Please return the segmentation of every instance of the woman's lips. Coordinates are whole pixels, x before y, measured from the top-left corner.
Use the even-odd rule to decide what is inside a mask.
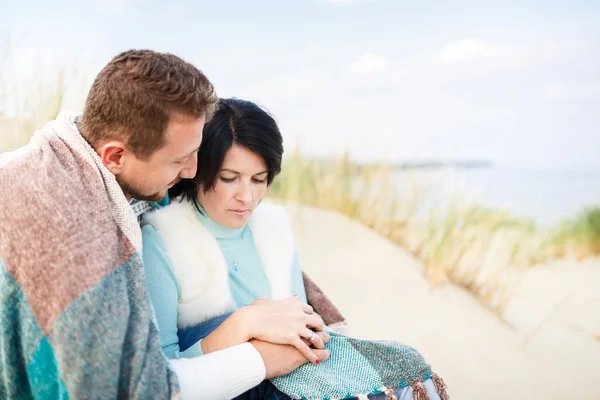
[[[239,216],[243,216],[247,214],[250,211],[248,210],[230,210],[230,211]]]

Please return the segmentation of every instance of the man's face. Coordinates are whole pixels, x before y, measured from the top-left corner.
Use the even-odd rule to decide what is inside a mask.
[[[147,160],[141,160],[131,153],[127,154],[127,159],[123,166],[122,171],[115,175],[117,180],[127,197],[143,200],[158,201],[164,198],[170,188],[182,178],[192,178],[196,175],[197,161],[197,151],[200,146],[202,138],[202,132],[205,122],[205,117],[197,118],[175,113],[170,118],[165,134],[163,146],[152,154]]]

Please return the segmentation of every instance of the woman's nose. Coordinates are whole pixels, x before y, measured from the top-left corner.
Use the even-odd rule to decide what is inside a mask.
[[[239,191],[238,192],[237,196],[237,200],[241,201],[245,203],[250,203],[252,199],[252,195],[250,185],[246,184],[242,184]]]

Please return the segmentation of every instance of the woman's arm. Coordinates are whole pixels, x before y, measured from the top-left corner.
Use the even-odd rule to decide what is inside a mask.
[[[295,347],[311,362],[317,362],[318,358],[302,340],[311,336],[311,328],[321,332],[324,328],[322,320],[314,315],[311,307],[295,298],[273,301],[258,301],[252,305],[238,310],[202,341],[194,345],[183,353],[179,353],[179,339],[177,335],[177,309],[179,290],[175,273],[159,233],[150,224],[142,228],[143,238],[143,255],[150,298],[155,309],[163,350],[169,358],[177,358],[201,355],[228,348],[248,341],[252,339],[257,339],[276,344],[289,344]],[[312,342],[318,348],[325,347],[320,336]]]
[[[146,280],[149,296],[154,309],[156,319],[155,322],[159,330],[161,341],[161,346],[165,355],[171,359],[183,356],[193,357],[201,354],[199,345],[194,345],[184,353],[180,353],[177,331],[177,312],[179,293],[179,288],[175,274],[159,233],[151,225],[147,225],[142,228],[143,248],[143,257]]]
[[[201,342],[202,352],[206,354],[216,351],[254,339],[275,344],[286,345],[292,345],[310,361],[314,363],[319,363],[318,356],[310,349],[310,344],[319,349],[324,349],[324,342],[328,341],[329,337],[323,330],[324,326],[321,318],[313,314],[312,307],[298,300],[297,296],[286,299],[271,301],[264,299],[259,299],[249,306],[241,308],[235,312]],[[314,335],[313,343],[307,343],[306,339]],[[319,333],[315,335],[311,328]]]
[[[179,293],[177,281],[160,236],[152,226],[147,225],[142,228],[143,238],[143,255],[147,286],[154,312],[153,319],[159,330],[163,352],[170,360],[171,367],[177,374],[183,399],[210,398],[232,398],[259,384],[266,376],[265,362],[256,348],[249,343],[244,343],[206,356],[194,357],[195,354],[201,355],[200,346],[196,344],[184,352],[179,352],[177,329],[177,308]]]
[[[318,331],[323,331],[322,318],[315,313],[311,307],[300,307],[296,304],[298,320],[306,313],[311,314],[302,326],[295,327],[284,325],[291,322],[293,302],[286,304],[274,304],[278,302],[266,302],[259,301],[248,307],[244,307],[235,312],[214,331],[200,343],[202,353],[209,353],[256,338],[272,343],[293,345],[313,363],[319,358],[301,340],[297,340],[298,334],[294,335],[292,331],[296,329],[302,337],[307,338],[310,333],[306,324]],[[307,301],[305,289],[297,251],[295,251],[292,269],[292,289],[301,304],[306,305]],[[329,339],[326,333],[315,338],[312,344],[317,348],[324,348],[324,343]],[[284,328],[289,330],[289,337],[282,336],[279,332],[284,332]],[[264,307],[257,307],[260,303]]]
[[[296,249],[294,255],[294,259],[292,273],[292,285],[293,293],[298,294],[299,298],[303,303],[307,303],[307,298],[301,269],[298,254]]]
[[[143,240],[143,258],[149,295],[154,309],[156,321],[159,330],[163,352],[169,359],[189,358],[224,349],[247,342],[252,338],[243,317],[245,310],[239,310],[226,320],[214,331],[207,337],[204,346],[201,341],[180,353],[177,320],[177,311],[179,295],[179,287],[176,276],[160,235],[151,225],[147,225],[142,228]]]

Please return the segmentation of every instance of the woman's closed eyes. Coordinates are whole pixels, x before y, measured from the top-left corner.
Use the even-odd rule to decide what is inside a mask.
[[[232,178],[220,176],[220,180],[226,183],[230,183],[234,182],[237,178],[238,177],[232,177]],[[266,178],[261,179],[257,178],[252,178],[252,181],[257,184],[261,184],[266,183]]]

